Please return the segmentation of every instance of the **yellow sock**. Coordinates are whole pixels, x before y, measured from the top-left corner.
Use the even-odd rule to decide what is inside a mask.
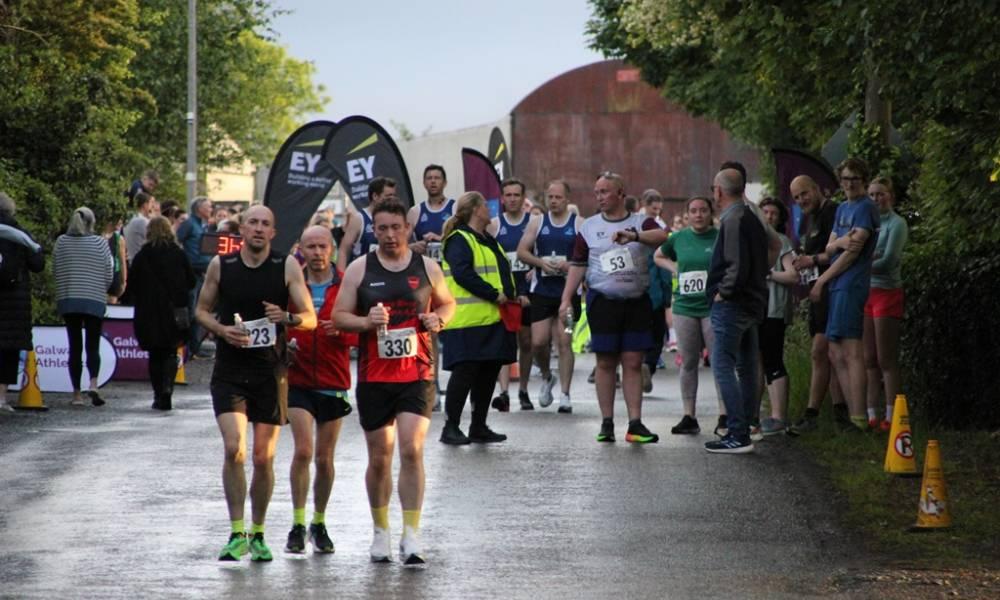
[[[232,533],[245,533],[245,526],[243,518],[238,520],[231,520],[231,529]]]
[[[868,423],[865,417],[850,417],[851,422],[862,431],[866,431],[868,428]]]
[[[293,508],[293,525],[305,525],[305,508]]]
[[[389,529],[389,506],[384,506],[386,507],[370,508],[374,526],[382,529]]]
[[[325,513],[318,512],[314,512],[312,520],[312,524],[325,524]]]
[[[254,534],[260,533],[263,534],[264,532],[264,524],[261,524],[253,523],[251,529],[251,533]]]
[[[404,527],[408,527],[414,530],[418,530],[420,524],[421,510],[403,510],[403,519]]]

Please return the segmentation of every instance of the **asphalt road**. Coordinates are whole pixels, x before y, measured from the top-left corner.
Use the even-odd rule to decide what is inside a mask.
[[[367,455],[356,414],[347,417],[336,456],[336,480],[327,523],[338,549],[334,555],[286,555],[282,548],[292,517],[287,475],[292,449],[291,430],[282,430],[276,461],[276,485],[266,533],[276,559],[270,564],[219,563],[215,556],[229,534],[220,476],[222,451],[206,384],[210,363],[196,362],[188,367],[189,386],[178,389],[171,414],[153,413],[146,384],[114,384],[105,388],[106,408],[72,409],[67,395],[46,394],[49,413],[0,415],[0,593],[3,598],[486,598],[762,598],[837,597],[830,579],[867,560],[861,545],[838,528],[827,489],[788,438],[768,439],[750,456],[711,456],[702,449],[717,414],[709,370],[701,371],[701,436],[671,436],[668,429],[682,416],[675,368],[659,374],[644,407],[644,422],[662,437],[659,445],[633,446],[623,442],[627,420],[621,399],[617,404],[618,444],[596,443],[600,420],[593,388],[584,381],[593,359],[582,355],[577,362],[573,415],[556,415],[555,406],[530,413],[491,414],[489,425],[511,437],[505,444],[448,448],[437,441],[443,417],[435,413],[426,451],[427,486],[422,535],[430,567],[419,571],[368,563],[371,525],[363,481]],[[396,536],[401,528],[401,514],[394,496],[390,517]]]

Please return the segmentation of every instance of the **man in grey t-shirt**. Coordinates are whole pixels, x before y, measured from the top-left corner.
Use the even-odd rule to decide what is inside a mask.
[[[126,246],[127,261],[130,267],[133,259],[146,241],[146,231],[149,221],[154,215],[156,204],[155,199],[147,193],[140,191],[135,193],[134,202],[136,213],[125,226],[123,230]]]

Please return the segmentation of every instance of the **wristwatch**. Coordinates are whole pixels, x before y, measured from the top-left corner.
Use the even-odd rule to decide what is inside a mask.
[[[286,324],[289,325],[294,325],[294,315],[290,312],[286,312]]]

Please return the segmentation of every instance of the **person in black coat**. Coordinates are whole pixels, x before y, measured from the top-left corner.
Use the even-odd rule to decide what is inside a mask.
[[[12,411],[6,400],[7,386],[17,382],[20,351],[32,348],[32,303],[29,272],[41,272],[44,267],[44,257],[37,243],[32,248],[24,244],[30,240],[19,241],[5,238],[0,240],[0,256],[5,264],[0,269],[0,351],[0,411]],[[0,223],[28,235],[13,216],[16,208],[14,201],[4,193],[0,192]]]
[[[154,217],[148,224],[146,242],[135,257],[129,270],[129,286],[134,292],[134,329],[141,348],[149,352],[149,374],[154,393],[153,410],[168,410],[172,409],[172,391],[177,369],[177,349],[189,332],[177,325],[174,315],[174,308],[187,308],[188,294],[195,284],[194,272],[183,250],[178,244],[168,218]]]

